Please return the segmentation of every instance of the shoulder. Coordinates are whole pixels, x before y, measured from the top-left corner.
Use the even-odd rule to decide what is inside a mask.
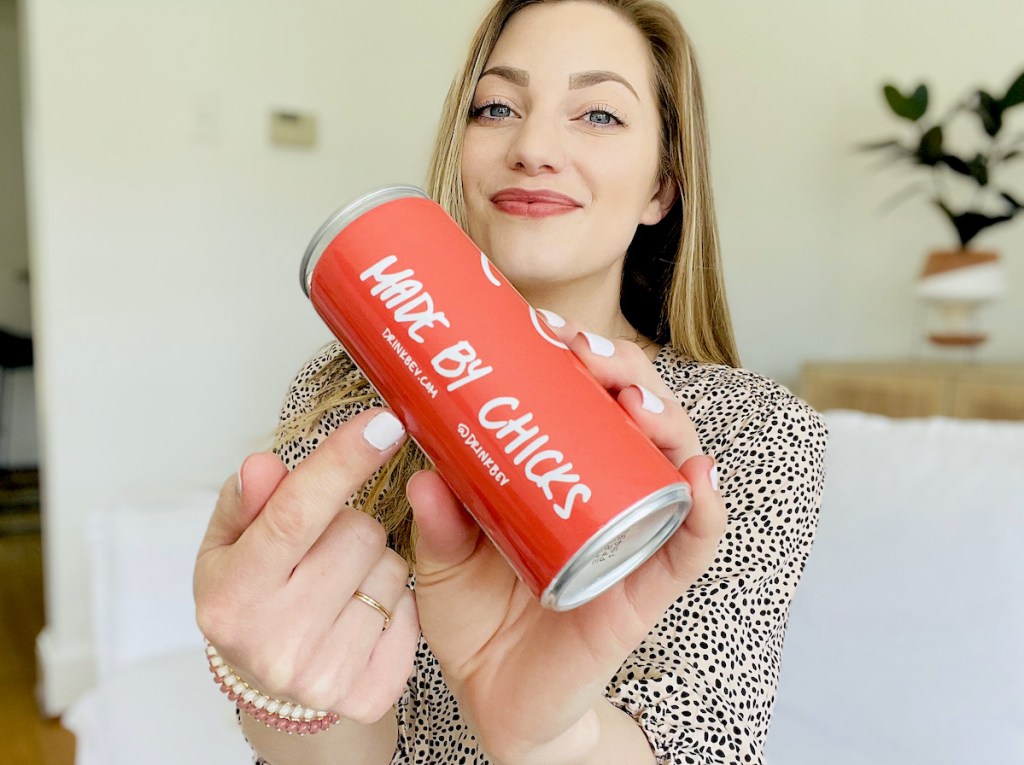
[[[349,361],[340,343],[334,342],[323,347],[299,370],[292,382],[280,413],[278,432],[274,450],[290,469],[294,467],[312,452],[318,444],[343,422],[368,408],[382,404],[377,396],[342,398],[337,391],[345,387],[351,376],[353,382],[360,376],[358,371]]]
[[[318,394],[322,391],[325,382],[323,373],[330,363],[336,360],[344,354],[341,344],[337,342],[332,342],[320,349],[299,371],[292,380],[284,406],[281,413],[281,420],[284,421],[292,417],[303,414],[311,409]]]
[[[660,375],[685,408],[696,427],[706,450],[714,455],[747,444],[755,446],[759,443],[768,449],[786,446],[804,450],[811,456],[822,457],[827,439],[827,428],[820,414],[784,386],[769,378],[750,370],[718,364],[699,363],[686,360],[669,348],[665,348],[653,362]]]

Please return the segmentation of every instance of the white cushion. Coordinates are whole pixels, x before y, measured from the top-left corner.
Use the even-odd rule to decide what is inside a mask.
[[[826,413],[831,434],[823,506],[815,545],[792,607],[774,719],[766,748],[768,765],[907,765],[911,763],[1024,762],[1024,564],[1024,424],[941,419],[897,420],[849,412]]]

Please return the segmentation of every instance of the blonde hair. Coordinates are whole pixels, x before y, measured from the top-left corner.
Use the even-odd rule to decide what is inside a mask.
[[[636,27],[650,46],[654,87],[662,120],[661,163],[662,181],[676,188],[677,198],[665,218],[655,226],[639,226],[625,258],[620,304],[625,317],[640,332],[693,361],[739,366],[725,294],[710,176],[708,134],[698,66],[692,45],[674,12],[656,0],[588,0],[615,10]],[[467,122],[477,81],[510,17],[529,5],[562,0],[499,0],[480,24],[460,74],[454,79],[445,102],[427,180],[427,191],[465,230],[467,223],[460,168]],[[356,504],[382,521],[394,549],[412,562],[414,543],[411,514],[405,494],[405,484],[414,473],[431,465],[425,455],[410,441],[370,481]],[[277,446],[311,431],[327,413],[341,406],[364,403],[376,397],[372,389],[343,352],[326,364],[313,379],[318,388],[313,408],[284,422],[275,437]]]

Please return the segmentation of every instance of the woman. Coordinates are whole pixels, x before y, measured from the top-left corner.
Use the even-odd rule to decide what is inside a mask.
[[[448,96],[429,188],[533,306],[543,307],[562,338],[694,487],[694,507],[680,531],[645,565],[596,600],[567,613],[546,612],[524,589],[439,478],[404,440],[402,425],[380,404],[336,344],[302,370],[288,397],[276,454],[251,455],[224,488],[197,560],[195,588],[199,623],[214,649],[260,704],[275,699],[337,713],[340,722],[316,736],[291,736],[242,713],[243,730],[266,763],[490,762],[511,765],[575,763],[761,763],[789,603],[811,545],[820,498],[824,430],[817,416],[783,388],[738,368],[722,287],[699,79],[690,44],[672,13],[649,0],[501,0],[481,25],[463,72]],[[407,588],[407,559],[414,560],[415,588]]]

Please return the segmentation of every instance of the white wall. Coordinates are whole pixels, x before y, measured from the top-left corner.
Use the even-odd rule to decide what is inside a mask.
[[[292,3],[190,0],[172,4],[126,0],[35,0],[27,4],[27,155],[46,532],[47,627],[39,642],[48,708],[58,710],[88,681],[90,669],[89,609],[82,530],[87,515],[125,496],[143,496],[218,485],[249,451],[265,448],[285,386],[305,358],[328,336],[298,290],[297,265],[308,238],[327,214],[355,194],[384,183],[421,181],[443,94],[486,2],[477,0]],[[739,0],[674,1],[701,53],[711,118],[714,169],[732,306],[745,364],[790,383],[807,357],[906,356],[915,346],[909,285],[926,249],[950,239],[932,212],[910,206],[883,220],[873,211],[889,188],[866,172],[868,161],[848,151],[852,143],[894,131],[877,91],[882,79],[935,78],[942,102],[974,79],[1002,88],[1024,64],[1018,41],[1024,10],[1010,1],[980,0],[967,10],[937,12],[925,2],[750,3]],[[989,314],[996,335],[986,355],[1021,360],[1024,350],[1024,224],[984,239],[1004,252],[1012,269],[1013,293]],[[307,109],[319,118],[320,144],[315,150],[285,150],[268,145],[267,116],[272,108]]]
[[[929,115],[942,113],[976,85],[1000,96],[1024,67],[1019,31],[1024,25],[1024,5],[1016,0],[946,3],[917,0],[838,2],[711,0],[674,3],[699,50],[710,114],[713,162],[730,300],[744,364],[788,383],[795,383],[804,359],[895,358],[936,355],[919,342],[919,310],[909,293],[927,251],[957,245],[953,229],[921,196],[885,215],[879,211],[884,201],[919,178],[903,166],[877,170],[878,158],[851,150],[856,143],[908,134],[883,102],[881,84],[893,81],[905,91],[926,80],[933,102]],[[993,334],[978,360],[1024,360],[1024,227],[1024,217],[981,236],[973,246],[997,248],[1005,257],[1012,290],[982,318]],[[1024,195],[1024,161],[1007,172],[1011,187]],[[1003,130],[1024,133],[1024,107],[1016,108]]]

